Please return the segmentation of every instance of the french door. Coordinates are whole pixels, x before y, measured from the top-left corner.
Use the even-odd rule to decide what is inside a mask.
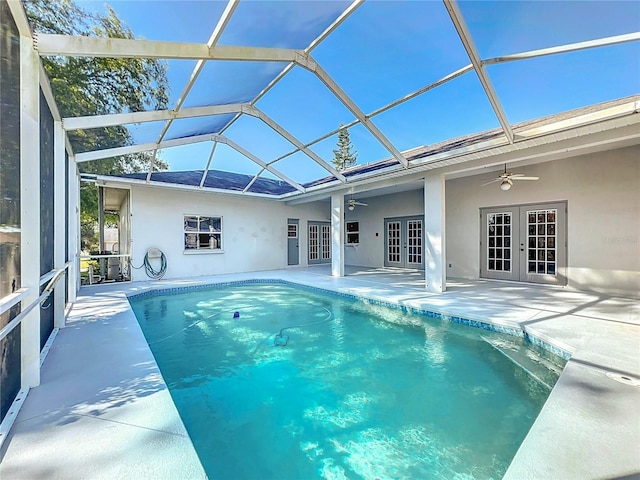
[[[556,203],[485,208],[481,208],[480,276],[484,278],[562,285],[566,285],[566,225],[567,203]]]
[[[331,228],[329,222],[308,222],[308,263],[310,264],[331,263]]]
[[[424,251],[423,228],[424,223],[422,215],[417,217],[407,217],[385,218],[385,260],[384,265],[394,267],[407,268],[424,269]]]

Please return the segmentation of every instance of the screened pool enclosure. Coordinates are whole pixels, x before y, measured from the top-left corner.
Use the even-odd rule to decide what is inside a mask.
[[[102,265],[104,278],[112,265],[122,279],[130,264],[130,197],[114,190],[113,185],[139,185],[256,199],[296,206],[316,201],[327,202],[331,209],[332,275],[344,276],[345,216],[349,202],[424,186],[428,211],[436,213],[425,220],[425,288],[442,293],[446,283],[444,253],[444,180],[503,169],[496,155],[506,155],[524,165],[552,160],[565,153],[637,145],[640,41],[638,3],[610,1],[580,2],[387,2],[121,1],[112,3],[115,12],[131,29],[130,38],[105,38],[80,28],[66,32],[29,21],[36,3],[0,0],[0,98],[0,167],[0,417],[3,421],[2,442],[17,410],[14,406],[40,381],[41,353],[65,319],[65,307],[72,304],[80,287],[81,253],[80,236],[80,182],[96,183],[101,189],[100,210],[120,212],[119,261]],[[119,111],[87,105],[69,106],[64,79],[48,77],[43,61],[106,59],[160,60],[168,79],[167,100],[161,109],[148,103]],[[346,128],[358,153],[358,165],[341,172],[331,163],[339,132]],[[219,249],[221,222],[211,216],[209,233],[192,236],[189,249]],[[138,171],[97,173],[89,167],[107,158],[125,163],[132,158],[145,158]],[[124,133],[119,145],[86,144],[87,133],[105,139],[115,127]],[[115,82],[106,69],[104,78],[93,78],[93,88],[102,92]],[[102,8],[102,2],[78,2],[94,15]]]

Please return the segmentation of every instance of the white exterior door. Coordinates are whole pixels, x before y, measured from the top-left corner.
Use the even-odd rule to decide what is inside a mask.
[[[329,222],[308,222],[308,264],[331,263],[331,227]]]
[[[400,217],[398,218],[389,218],[385,219],[385,258],[384,265],[392,267],[424,269],[424,222],[423,217]]]
[[[562,285],[566,285],[566,222],[567,206],[565,202],[560,203],[510,206],[481,209],[480,276],[486,278]]]

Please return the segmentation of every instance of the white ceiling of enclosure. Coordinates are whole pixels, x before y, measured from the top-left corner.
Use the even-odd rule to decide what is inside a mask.
[[[108,116],[64,118],[65,130],[96,128],[122,124],[129,129],[135,144],[109,150],[75,153],[79,162],[149,150],[168,163],[171,171],[201,171],[203,186],[207,170],[225,171],[265,179],[279,180],[294,192],[305,192],[313,181],[327,177],[322,185],[348,183],[349,179],[330,164],[341,124],[347,125],[360,165],[388,159],[404,168],[412,168],[407,150],[496,129],[500,139],[509,144],[519,140],[514,124],[640,93],[640,3],[624,1],[509,1],[365,1],[165,1],[117,0],[111,6],[140,40],[111,40],[38,34],[39,55],[166,58],[171,91],[168,111],[118,112]],[[84,9],[101,11],[103,1],[78,2]]]

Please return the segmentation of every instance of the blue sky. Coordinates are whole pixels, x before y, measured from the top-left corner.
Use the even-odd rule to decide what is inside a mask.
[[[441,1],[368,1],[362,6],[311,53],[365,113],[369,113],[471,63]],[[640,41],[614,46],[491,66],[487,70],[511,124],[608,100],[640,93]],[[539,1],[465,2],[458,3],[482,58],[484,58],[640,31],[640,1]],[[468,73],[372,119],[400,151],[500,126],[474,72]],[[242,1],[219,44],[293,48],[304,48],[349,3],[308,1]],[[257,106],[306,143],[354,119],[352,114],[310,73],[296,66]],[[226,3],[214,1],[171,1],[117,0],[108,2],[139,38],[206,43]],[[209,62],[187,99],[185,106],[233,103],[251,99],[285,64]],[[244,116],[224,134],[268,163],[294,148],[257,119]],[[203,144],[164,150],[161,155],[176,170],[205,168],[212,144]],[[324,176],[326,172],[300,152],[273,165],[300,183]],[[390,157],[389,153],[360,125],[349,130],[360,164]],[[224,145],[218,146],[211,168],[255,174],[259,167]],[[173,103],[179,97],[195,63],[190,61],[168,61]],[[169,137],[214,130],[221,118],[202,118],[176,123],[169,132]],[[161,123],[132,128],[136,138],[143,142],[153,141],[162,127]],[[329,162],[336,140],[335,136],[311,148]],[[104,1],[78,2],[86,9],[103,11]]]

